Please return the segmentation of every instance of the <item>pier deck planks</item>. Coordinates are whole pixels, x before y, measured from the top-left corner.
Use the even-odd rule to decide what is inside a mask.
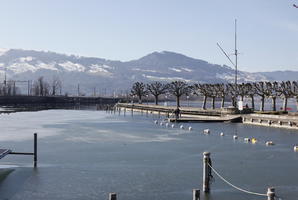
[[[11,150],[7,149],[0,149],[0,159],[1,159],[11,152]]]

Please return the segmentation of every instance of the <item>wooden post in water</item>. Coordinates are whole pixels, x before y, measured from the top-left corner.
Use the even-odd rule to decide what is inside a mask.
[[[203,155],[203,192],[208,193],[210,192],[210,180],[209,173],[211,169],[210,169],[209,165],[210,153],[208,152],[204,152]]]
[[[148,117],[148,111],[149,113],[148,108],[146,112],[146,117]]]
[[[117,194],[115,193],[109,193],[109,200],[117,200]]]
[[[37,166],[37,133],[34,133],[34,168],[38,167]]]
[[[198,189],[193,189],[193,200],[200,200],[200,190]]]
[[[269,188],[268,187],[267,194],[267,198],[268,196],[267,200],[274,200],[275,198],[275,188],[271,188],[273,187]]]

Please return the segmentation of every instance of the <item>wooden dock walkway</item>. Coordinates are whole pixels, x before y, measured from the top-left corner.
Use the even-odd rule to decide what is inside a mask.
[[[218,122],[241,122],[242,120],[242,119],[241,115],[233,115],[231,116],[222,116],[218,117],[210,116],[203,116],[187,117],[183,117],[178,119],[174,118],[168,118],[168,121],[171,122],[203,122],[207,123]]]
[[[0,159],[1,159],[10,153],[11,153],[11,150],[7,149],[0,149]]]
[[[116,106],[118,108],[136,111],[147,111],[152,112],[169,115],[174,113],[174,110],[178,107],[174,106],[170,106],[152,105],[139,104],[121,103],[117,103]],[[193,107],[180,107],[180,114],[183,115],[192,115],[213,116],[219,116],[233,114],[237,114],[237,109],[233,108],[225,108],[209,109],[205,109]]]

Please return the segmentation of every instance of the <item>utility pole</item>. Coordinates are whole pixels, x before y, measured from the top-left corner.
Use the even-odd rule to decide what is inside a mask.
[[[80,96],[80,85],[79,83],[77,88],[78,96]]]

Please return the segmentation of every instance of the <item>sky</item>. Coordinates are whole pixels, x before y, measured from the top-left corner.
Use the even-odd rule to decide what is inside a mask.
[[[238,48],[239,54],[238,66],[240,70],[251,71],[298,70],[298,9],[293,7],[294,2],[298,5],[298,0],[25,0],[0,0],[0,47],[34,50],[45,50],[63,53],[125,61],[137,59],[155,51],[172,51],[220,65],[225,64],[232,66],[216,45],[217,41],[231,55],[234,50],[234,20],[237,19],[238,29]]]

